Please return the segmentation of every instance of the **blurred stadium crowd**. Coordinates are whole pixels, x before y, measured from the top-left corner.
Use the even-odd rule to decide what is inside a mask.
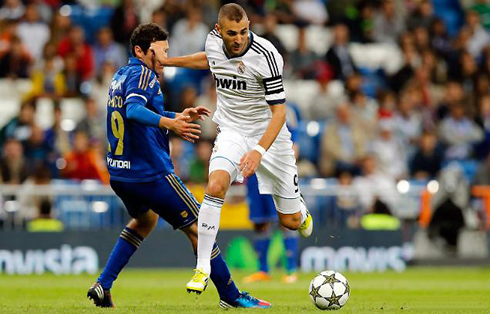
[[[244,0],[235,2],[242,4],[249,14],[252,30],[272,42],[285,58],[284,78],[290,111],[289,123],[299,150],[299,172],[305,178],[323,177],[340,185],[372,187],[361,191],[357,203],[348,198],[336,200],[339,207],[358,207],[367,212],[377,201],[392,209],[396,206],[395,196],[400,189],[399,181],[424,182],[437,178],[443,168],[452,162],[459,164],[467,180],[476,185],[490,185],[490,2],[483,0]],[[128,43],[131,32],[139,23],[154,22],[170,31],[170,56],[189,54],[202,50],[207,34],[214,27],[219,7],[226,1],[174,0],[88,0],[72,1],[50,0],[2,0],[0,10],[0,88],[3,98],[10,100],[0,107],[3,124],[0,131],[0,184],[45,184],[54,179],[86,180],[93,179],[108,184],[108,175],[105,165],[105,111],[107,90],[114,70],[126,63],[129,55]],[[206,71],[166,69],[163,85],[167,108],[175,112],[197,104],[215,108],[214,81]],[[215,130],[213,122],[203,123],[203,139],[194,146],[176,138],[172,138],[172,153],[177,173],[186,182],[205,183]]]

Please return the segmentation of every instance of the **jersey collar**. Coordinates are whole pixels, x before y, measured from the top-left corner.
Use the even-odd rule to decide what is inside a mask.
[[[248,45],[244,51],[239,55],[235,56],[230,56],[227,51],[224,45],[224,42],[222,47],[225,55],[228,59],[231,59],[241,57],[245,55],[248,51],[252,45],[254,39],[252,31],[249,31],[249,41]]]

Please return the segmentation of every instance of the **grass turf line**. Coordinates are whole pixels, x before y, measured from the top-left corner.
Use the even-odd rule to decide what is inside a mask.
[[[345,273],[351,285],[352,293],[347,305],[339,313],[481,313],[490,313],[490,268],[412,268],[403,273],[388,272],[363,274],[355,273]],[[189,295],[185,290],[185,284],[192,274],[192,270],[133,270],[129,269],[124,271],[113,287],[112,293],[116,308],[112,313],[226,313],[218,308],[218,296],[212,284],[202,296]],[[14,276],[0,275],[0,313],[110,313],[106,310],[95,308],[85,296],[88,288],[95,279],[96,275],[64,276],[47,275]],[[315,274],[301,274],[298,283],[287,285],[280,283],[281,273],[273,273],[274,280],[268,283],[243,284],[241,280],[246,273],[234,271],[234,276],[240,289],[248,291],[253,295],[271,302],[273,306],[267,313],[319,313],[308,297],[308,284]],[[232,310],[233,313],[251,312],[249,310]]]

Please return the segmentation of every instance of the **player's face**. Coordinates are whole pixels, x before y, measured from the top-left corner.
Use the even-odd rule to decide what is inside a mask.
[[[163,68],[164,68],[162,64],[165,58],[166,60],[169,47],[168,41],[166,40],[164,41],[160,41],[154,42],[150,45],[150,49],[148,50],[147,54],[150,59],[153,66],[154,71],[159,74],[163,73]]]
[[[249,28],[249,22],[248,18],[244,17],[239,23],[233,20],[223,19],[217,27],[217,29],[220,33],[222,37],[225,47],[228,53],[232,56],[240,55],[246,48],[248,44]]]

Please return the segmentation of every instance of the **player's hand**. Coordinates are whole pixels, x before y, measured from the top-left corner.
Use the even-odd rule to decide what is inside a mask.
[[[211,111],[207,108],[203,106],[196,106],[198,107],[188,108],[186,109],[181,113],[185,116],[189,116],[190,118],[188,122],[193,122],[199,120],[197,119],[204,120],[205,120],[205,117],[209,117],[211,113]]]
[[[195,141],[199,139],[199,134],[201,133],[200,129],[200,125],[194,123],[190,123],[190,117],[181,114],[177,115],[175,119],[173,119],[169,129],[175,133],[179,136],[190,142],[194,143]]]
[[[240,163],[239,168],[242,173],[244,177],[248,177],[254,174],[256,171],[261,161],[262,157],[262,156],[259,152],[255,150],[251,150],[243,155],[240,161]]]

